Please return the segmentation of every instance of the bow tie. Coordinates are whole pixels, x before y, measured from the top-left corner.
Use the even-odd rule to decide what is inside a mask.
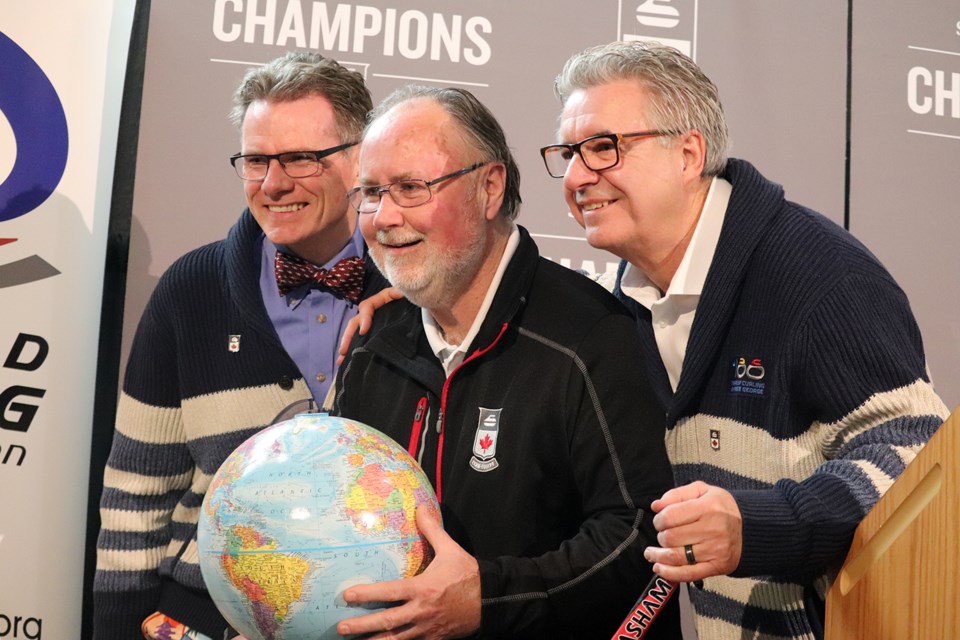
[[[359,302],[364,280],[364,258],[352,257],[340,260],[329,270],[321,268],[303,259],[277,250],[275,261],[275,271],[279,292],[281,296],[307,283],[318,285],[346,299],[355,304]]]

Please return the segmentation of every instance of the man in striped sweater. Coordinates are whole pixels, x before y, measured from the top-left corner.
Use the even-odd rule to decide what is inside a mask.
[[[830,578],[842,562],[858,523],[937,429],[948,412],[928,379],[920,335],[905,294],[865,247],[823,216],[785,200],[782,187],[765,179],[747,162],[726,158],[727,131],[716,87],[689,58],[665,46],[617,42],[573,55],[555,82],[563,107],[557,143],[541,150],[550,175],[562,179],[567,202],[591,245],[622,257],[613,291],[635,315],[643,359],[667,419],[666,444],[678,485],[653,504],[659,543],[644,554],[663,578],[697,584],[689,589],[700,640],[720,638],[821,638],[825,594]]]
[[[335,346],[348,320],[356,313],[357,297],[365,280],[369,288],[379,274],[364,278],[365,245],[358,228],[356,212],[347,207],[346,192],[356,181],[357,142],[373,102],[361,76],[316,53],[291,53],[248,72],[235,95],[234,122],[240,127],[242,152],[230,159],[244,185],[248,206],[225,239],[192,251],[175,262],[160,279],[137,329],[117,413],[115,433],[104,479],[94,592],[94,633],[96,640],[129,640],[136,637],[203,640],[232,633],[207,594],[198,565],[196,531],[200,505],[213,474],[232,450],[294,403],[322,402],[335,374]]]

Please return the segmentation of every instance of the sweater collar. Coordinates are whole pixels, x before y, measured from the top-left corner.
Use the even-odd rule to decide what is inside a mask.
[[[688,344],[682,374],[668,414],[668,421],[672,423],[695,397],[706,376],[710,375],[733,316],[743,282],[749,273],[750,261],[757,247],[765,236],[772,220],[781,212],[784,201],[782,186],[766,180],[748,161],[730,159],[723,177],[734,186],[714,257],[709,269]]]
[[[730,158],[722,176],[733,186],[714,256],[707,273],[687,347],[682,371],[676,392],[671,394],[669,379],[656,351],[649,311],[624,294],[620,283],[628,263],[621,261],[613,293],[637,314],[640,332],[645,336],[644,345],[653,345],[653,350],[644,354],[649,358],[656,356],[657,370],[653,383],[661,400],[667,400],[667,423],[671,426],[695,397],[705,378],[713,371],[714,363],[732,318],[738,293],[748,273],[751,258],[773,219],[781,212],[784,199],[782,187],[764,178],[749,162]]]
[[[263,232],[248,209],[244,209],[239,219],[230,230],[226,239],[224,257],[227,282],[226,287],[228,294],[239,309],[244,310],[244,318],[259,332],[275,341],[278,348],[282,348],[279,338],[270,320],[263,302],[259,283],[260,279],[261,243]]]

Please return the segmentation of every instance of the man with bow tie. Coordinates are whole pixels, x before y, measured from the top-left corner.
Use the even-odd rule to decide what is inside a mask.
[[[198,565],[196,534],[198,511],[212,475],[233,448],[291,408],[322,404],[336,373],[336,346],[364,291],[379,288],[383,280],[372,266],[365,268],[366,247],[345,193],[356,183],[358,144],[372,101],[361,76],[316,53],[289,53],[261,67],[250,69],[235,94],[232,118],[241,130],[241,150],[229,160],[243,184],[248,205],[225,239],[197,249],[175,262],[159,281],[138,327],[120,399],[113,445],[105,473],[95,587],[94,633],[97,639],[161,638],[219,639],[233,635],[206,592]]]

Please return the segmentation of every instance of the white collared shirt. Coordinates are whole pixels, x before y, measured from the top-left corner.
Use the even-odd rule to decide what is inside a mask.
[[[676,391],[692,326],[707,274],[713,259],[732,189],[730,183],[721,178],[715,177],[712,182],[699,219],[689,244],[665,294],[661,296],[660,291],[641,270],[630,264],[626,266],[621,281],[621,291],[651,311],[653,328],[659,351],[669,377],[672,388]]]
[[[512,224],[512,230],[507,242],[496,271],[476,316],[469,330],[460,344],[450,344],[444,338],[437,323],[427,309],[421,308],[422,320],[426,336],[431,347],[443,366],[445,372],[448,377],[457,366],[462,363],[466,356],[466,351],[476,336],[483,322],[502,279],[503,274],[519,243],[520,235],[517,226]]]

